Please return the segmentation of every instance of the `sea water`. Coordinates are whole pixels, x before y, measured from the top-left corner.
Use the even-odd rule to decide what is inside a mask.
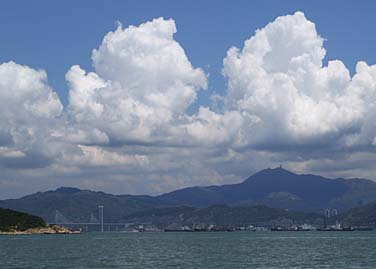
[[[0,268],[128,268],[152,269],[161,268],[229,268],[233,269],[242,268],[362,268],[376,269],[376,232],[237,232],[183,233],[104,233],[89,233],[77,235],[36,235],[0,236]]]

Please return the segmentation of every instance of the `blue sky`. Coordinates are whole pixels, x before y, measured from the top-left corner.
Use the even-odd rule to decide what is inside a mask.
[[[299,173],[315,173],[330,177],[362,177],[375,179],[376,143],[376,53],[376,1],[370,1],[181,1],[14,1],[0,1],[0,175],[0,198],[16,197],[30,192],[68,186],[118,193],[156,194],[192,185],[224,184],[238,182],[260,169],[280,165]],[[218,101],[220,110],[213,104],[213,98]],[[117,29],[117,22],[123,25]]]
[[[354,4],[354,1],[280,1],[276,0],[256,1],[164,1],[46,1],[2,1],[0,5],[0,62],[11,60],[37,68],[41,68],[47,71],[50,85],[57,91],[63,103],[67,104],[67,94],[68,90],[65,78],[65,74],[72,64],[78,64],[88,70],[92,70],[90,57],[92,49],[97,48],[106,33],[115,29],[117,20],[125,26],[139,24],[157,17],[172,18],[176,21],[178,31],[175,38],[184,48],[193,65],[202,67],[210,76],[209,91],[201,92],[199,103],[207,104],[209,96],[213,90],[222,94],[225,89],[225,81],[221,75],[222,61],[228,49],[232,46],[241,47],[245,39],[278,16],[293,13],[298,10],[303,11],[308,19],[315,22],[319,34],[327,40],[324,45],[327,50],[326,59],[341,59],[352,72],[358,60],[365,60],[370,64],[376,63],[376,55],[374,51],[376,40],[376,31],[374,17],[376,1],[362,1]]]

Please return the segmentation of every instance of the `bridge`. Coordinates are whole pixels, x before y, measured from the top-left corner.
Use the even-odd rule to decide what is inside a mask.
[[[99,211],[98,218],[92,213],[90,215],[89,221],[85,222],[74,222],[70,220],[62,214],[59,210],[55,210],[54,221],[49,224],[54,224],[71,228],[81,228],[87,231],[92,230],[104,232],[105,231],[118,231],[122,229],[126,229],[126,228],[134,223],[120,223],[108,222],[104,222],[104,206],[98,206]]]

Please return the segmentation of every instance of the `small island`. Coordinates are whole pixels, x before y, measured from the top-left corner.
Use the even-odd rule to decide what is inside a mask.
[[[67,228],[56,225],[49,225],[40,217],[29,214],[8,209],[0,208],[0,235],[11,235],[34,234],[76,234],[81,232],[79,231],[73,231]]]

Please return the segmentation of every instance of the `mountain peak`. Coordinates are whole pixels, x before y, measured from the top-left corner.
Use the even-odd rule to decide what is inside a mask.
[[[279,166],[275,168],[270,170],[272,170],[278,172],[283,172],[287,173],[285,172],[292,174],[296,174],[292,172],[291,171],[286,169],[282,167],[282,165]]]
[[[53,192],[64,194],[72,194],[80,192],[81,190],[77,188],[71,187],[61,187],[57,189]]]
[[[296,174],[282,167],[282,165],[279,166],[275,168],[270,168],[264,169],[260,171],[253,175],[253,176],[262,174],[273,175],[296,175]]]
[[[270,184],[275,184],[272,182],[284,182],[288,179],[299,177],[299,175],[292,172],[286,169],[284,169],[280,164],[280,166],[273,168],[267,168],[260,171],[256,173],[249,177],[244,181],[240,184],[253,184],[255,181],[262,182],[267,185]]]

